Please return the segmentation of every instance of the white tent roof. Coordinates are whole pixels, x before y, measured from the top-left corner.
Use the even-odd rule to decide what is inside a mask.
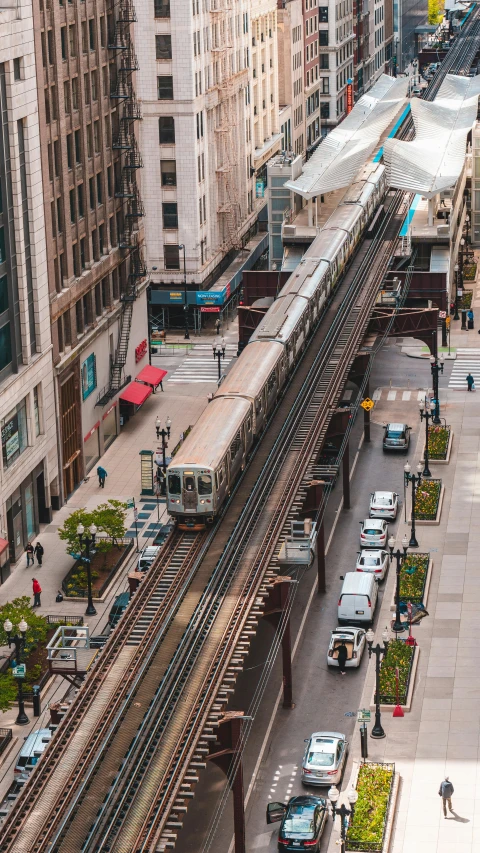
[[[303,168],[302,174],[298,179],[286,182],[285,186],[308,199],[349,185],[375,147],[381,135],[394,118],[405,100],[408,82],[408,78],[394,78],[383,74],[374,86],[357,103],[343,122],[330,132]]]
[[[480,75],[473,78],[447,75],[434,102],[412,99],[411,106],[416,135],[413,141],[404,141],[391,138],[386,140],[384,146],[384,159],[387,170],[387,179],[391,187],[419,193],[428,199],[456,184],[464,165],[467,136],[476,118],[480,83]]]

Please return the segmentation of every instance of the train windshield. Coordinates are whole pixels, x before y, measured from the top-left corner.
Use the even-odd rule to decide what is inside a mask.
[[[212,477],[209,475],[198,475],[198,489],[199,495],[208,495],[212,493]]]
[[[175,474],[170,474],[168,477],[168,490],[170,494],[181,494],[181,479],[179,475]]]

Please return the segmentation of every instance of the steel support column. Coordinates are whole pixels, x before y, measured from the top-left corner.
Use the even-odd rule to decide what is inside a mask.
[[[349,440],[347,440],[345,446],[342,462],[343,484],[343,494],[344,498],[343,505],[343,510],[348,510],[351,508],[350,501],[350,475],[349,452]]]
[[[229,780],[233,796],[234,828],[234,853],[246,853],[245,813],[244,804],[243,767],[241,756],[242,746],[242,730],[244,711],[229,711],[218,722],[216,750],[205,757],[216,764],[225,774]]]
[[[263,615],[277,630],[281,623],[285,623],[282,635],[283,692],[283,707],[293,709],[295,706],[293,702],[293,687],[291,651],[290,615],[284,616],[288,612],[290,591],[292,580],[289,576],[278,576],[274,580],[265,603]]]
[[[323,506],[325,481],[321,480],[314,480],[310,483],[305,504],[300,514],[303,518],[316,518],[318,512]],[[318,586],[317,587],[317,594],[325,593],[326,589],[326,584],[325,575],[326,571],[325,550],[325,529],[323,513],[320,520],[318,520],[316,548]]]
[[[364,442],[368,444],[371,440],[370,425],[371,425],[370,418],[370,412],[365,409],[363,410],[364,420]],[[365,398],[369,398],[370,395],[369,390],[369,384],[368,380],[365,387],[364,396]]]

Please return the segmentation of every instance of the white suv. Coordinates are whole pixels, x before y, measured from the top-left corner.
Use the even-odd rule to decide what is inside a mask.
[[[142,551],[138,559],[137,564],[137,571],[144,572],[148,570],[153,563],[156,557],[160,550],[159,546],[146,546]]]

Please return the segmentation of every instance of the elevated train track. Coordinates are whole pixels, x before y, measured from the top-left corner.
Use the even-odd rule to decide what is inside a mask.
[[[196,534],[175,532],[165,544],[160,560],[150,570],[97,662],[41,762],[3,826],[0,851],[20,853],[95,851],[130,852],[172,849],[185,812],[243,660],[262,611],[262,604],[279,567],[276,560],[280,540],[298,509],[298,496],[309,482],[333,411],[338,403],[345,377],[362,341],[380,284],[383,278],[411,197],[400,192],[389,194],[386,218],[376,239],[361,244],[282,399],[216,529]],[[441,74],[469,67],[477,48],[480,25],[475,14],[442,65]],[[442,81],[439,77],[430,84],[426,97],[433,99]],[[411,118],[401,133],[411,134]]]

